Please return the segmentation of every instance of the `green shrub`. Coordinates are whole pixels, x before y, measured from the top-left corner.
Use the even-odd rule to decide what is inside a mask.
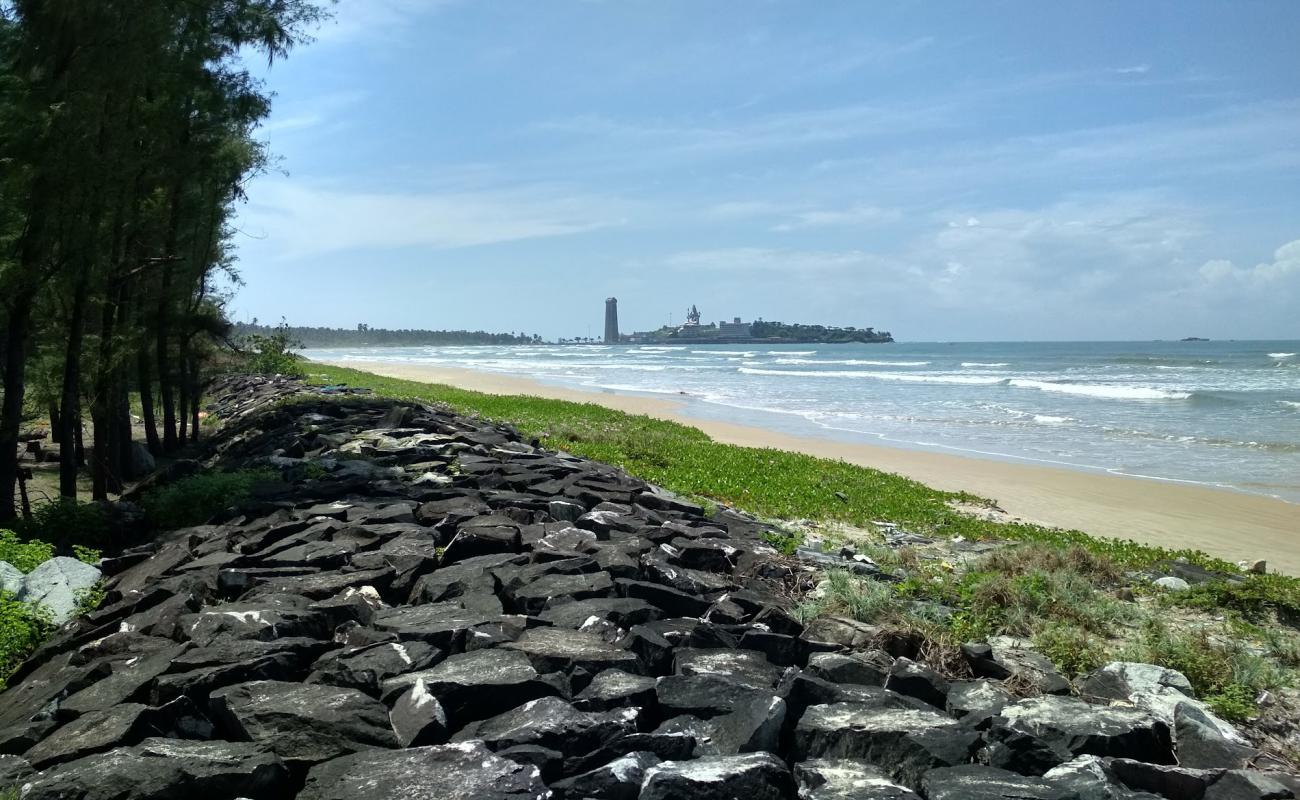
[[[762,533],[762,538],[784,556],[793,556],[803,541],[803,536],[796,532],[776,531]]]
[[[871,622],[887,617],[899,615],[901,608],[891,587],[887,584],[858,576],[843,570],[827,571],[824,585],[825,595],[816,603],[818,613],[833,613],[846,615],[858,621]]]
[[[53,628],[44,611],[38,607],[18,601],[10,594],[0,592],[0,691],[4,688],[9,675],[48,637]]]
[[[243,369],[256,374],[271,375],[275,374],[305,379],[306,373],[300,356],[290,350],[300,345],[289,336],[287,323],[282,321],[271,335],[252,334],[245,339],[245,346],[249,353]]]
[[[142,500],[146,516],[156,528],[167,530],[203,524],[218,512],[249,499],[252,488],[257,482],[277,479],[275,473],[267,470],[244,470],[232,472],[216,472],[194,475],[147,493]]]
[[[1250,719],[1257,714],[1256,693],[1251,687],[1235,683],[1227,686],[1220,692],[1206,696],[1204,700],[1215,713],[1227,720],[1238,722]]]
[[[101,549],[107,541],[109,530],[108,522],[103,511],[98,505],[78,502],[68,498],[59,498],[39,506],[34,510],[32,520],[22,526],[21,532],[31,540],[39,540],[50,543],[61,553],[73,553],[77,547]]]
[[[20,571],[26,573],[31,571],[54,556],[54,548],[49,543],[37,540],[24,542],[13,531],[0,529],[0,561],[8,562]]]
[[[1042,654],[1048,658],[1066,675],[1076,675],[1092,671],[1108,662],[1105,644],[1085,630],[1073,625],[1063,624],[1061,625],[1046,625],[1033,636],[1033,644]]]

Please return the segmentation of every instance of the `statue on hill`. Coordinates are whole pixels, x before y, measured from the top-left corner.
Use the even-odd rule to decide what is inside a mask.
[[[686,315],[687,325],[698,326],[700,323],[701,315],[694,303],[688,310]]]

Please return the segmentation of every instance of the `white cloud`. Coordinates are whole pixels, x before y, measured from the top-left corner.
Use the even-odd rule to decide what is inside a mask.
[[[1216,283],[1231,280],[1254,286],[1262,286],[1274,284],[1292,276],[1300,276],[1300,239],[1285,243],[1274,252],[1272,261],[1260,263],[1251,268],[1237,268],[1231,260],[1218,259],[1205,262],[1199,269],[1199,273],[1207,282]]]
[[[883,262],[876,256],[859,250],[833,251],[778,249],[758,247],[735,247],[678,252],[665,259],[664,264],[670,268],[686,271],[734,271],[751,273],[757,271],[780,271],[795,275],[800,273],[846,271],[859,273],[883,266]]]
[[[849,208],[834,210],[824,209],[800,212],[795,214],[792,220],[774,226],[772,230],[778,232],[788,232],[812,228],[833,227],[853,227],[879,225],[895,222],[901,219],[902,215],[899,210],[868,206],[854,206]]]
[[[415,247],[445,249],[575,234],[623,223],[611,200],[582,196],[547,187],[494,191],[443,193],[399,193],[361,192],[307,185],[300,181],[259,182],[253,189],[251,201],[240,217],[240,229],[258,238],[263,238],[279,258],[299,259],[342,251]]]

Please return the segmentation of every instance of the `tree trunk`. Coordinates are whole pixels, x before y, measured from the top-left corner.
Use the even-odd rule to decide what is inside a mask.
[[[157,456],[163,454],[156,423],[153,397],[152,374],[149,356],[150,354],[147,345],[142,345],[137,358],[138,381],[141,400],[143,422],[147,446],[152,455]]]
[[[49,402],[48,412],[51,422],[51,441],[57,444],[62,441],[62,434],[60,420],[59,403],[53,402]]]
[[[77,411],[79,403],[82,347],[89,278],[88,269],[84,267],[75,288],[71,313],[68,322],[60,406],[61,429],[60,438],[64,441],[75,440],[75,426],[82,424]],[[60,447],[60,496],[76,500],[77,490],[78,468],[75,449]]]
[[[169,303],[172,279],[172,267],[169,262],[163,266],[163,271],[156,329],[156,351],[160,397],[163,415],[163,452],[172,452],[178,447],[175,397],[173,389],[171,364],[169,358]]]
[[[0,523],[9,522],[17,517],[14,496],[18,474],[18,437],[21,421],[24,398],[27,336],[33,292],[28,292],[21,296],[15,296],[6,328],[4,374],[3,385],[4,391],[3,402],[0,406]]]
[[[191,384],[189,350],[189,338],[184,338],[180,343],[178,358],[180,370],[179,379],[179,397],[178,401],[179,415],[179,441],[183,444],[187,441],[188,419],[188,412]]]

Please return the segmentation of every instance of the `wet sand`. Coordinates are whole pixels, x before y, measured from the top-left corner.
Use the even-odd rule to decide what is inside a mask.
[[[900,474],[940,489],[969,492],[990,499],[1015,518],[1044,525],[1078,529],[1096,535],[1119,537],[1171,548],[1195,548],[1231,561],[1266,559],[1270,569],[1300,576],[1300,506],[1271,498],[1180,483],[1099,474],[1082,471],[785,434],[756,427],[695,418],[682,412],[686,404],[667,399],[603,391],[583,391],[551,386],[522,377],[451,368],[353,361],[338,365],[395,378],[450,385],[495,394],[519,394],[597,404],[620,410],[683,423],[703,430],[718,441],[747,446],[776,448],[836,459]]]

